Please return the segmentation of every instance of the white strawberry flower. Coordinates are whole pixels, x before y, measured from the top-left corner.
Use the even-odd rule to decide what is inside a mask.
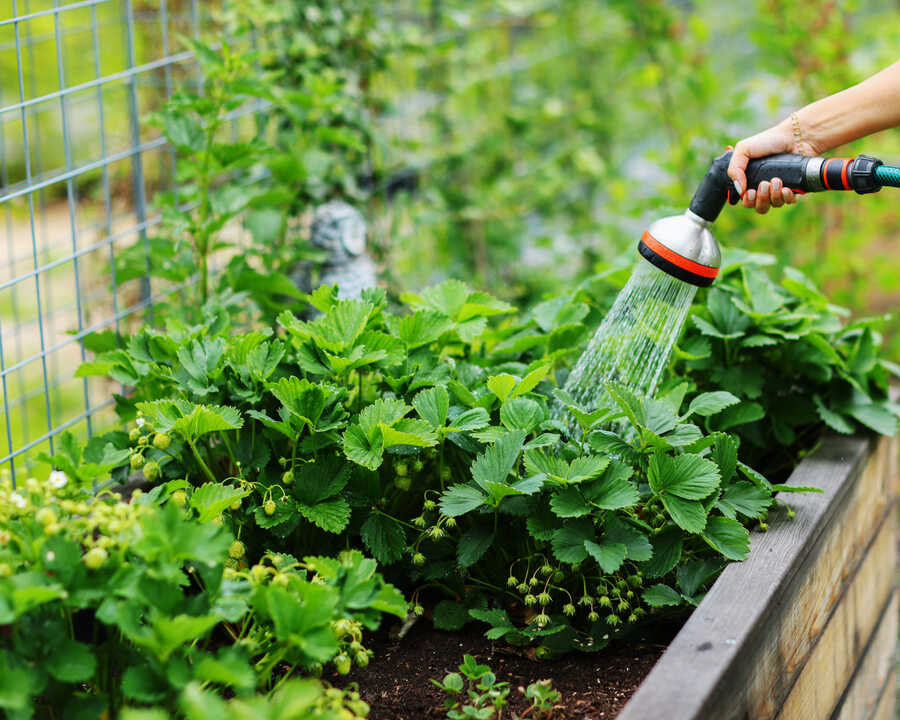
[[[17,492],[13,492],[10,496],[10,500],[14,505],[20,509],[24,509],[27,505],[27,501],[22,495]]]
[[[49,483],[55,488],[59,489],[65,486],[69,480],[67,476],[63,471],[55,470],[50,472],[48,479]]]

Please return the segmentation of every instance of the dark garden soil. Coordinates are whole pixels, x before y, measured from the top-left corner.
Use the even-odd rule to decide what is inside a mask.
[[[545,661],[534,660],[533,650],[518,648],[486,639],[478,629],[449,632],[435,631],[424,621],[419,623],[401,640],[393,639],[385,632],[370,638],[365,644],[374,650],[374,657],[366,669],[355,668],[347,678],[337,676],[325,677],[334,684],[358,683],[360,696],[371,706],[370,720],[414,720],[446,717],[443,705],[446,696],[430,682],[431,678],[442,680],[445,674],[457,671],[465,653],[472,654],[480,663],[489,665],[500,681],[510,682],[509,706],[502,715],[504,719],[512,717],[509,710],[521,713],[530,705],[518,690],[537,680],[549,679],[561,694],[560,707],[552,716],[556,720],[605,720],[615,717],[651,669],[679,628],[675,626],[655,631],[652,641],[636,644],[611,646],[597,653],[572,653],[560,659]]]

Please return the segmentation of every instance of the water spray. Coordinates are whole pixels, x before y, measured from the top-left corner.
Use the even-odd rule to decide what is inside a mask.
[[[726,171],[733,152],[728,151],[714,160],[684,214],[663,218],[651,224],[639,242],[638,251],[650,264],[639,263],[569,376],[563,388],[569,397],[583,409],[593,410],[610,400],[605,395],[606,384],[619,382],[642,394],[652,396],[662,375],[698,287],[708,287],[717,278],[721,263],[721,252],[710,229],[726,203],[735,204],[740,200]],[[829,190],[853,190],[860,194],[876,192],[883,186],[900,187],[900,167],[886,166],[878,159],[862,155],[855,158],[829,158],[779,154],[749,161],[746,173],[749,187],[757,187],[763,181],[780,178],[785,186],[801,194]],[[562,418],[566,413],[557,406],[556,416]]]
[[[739,199],[727,171],[733,151],[728,151],[714,160],[684,214],[663,218],[653,223],[644,233],[638,245],[639,253],[657,268],[678,279],[699,287],[709,286],[717,277],[721,261],[721,253],[709,227],[716,219],[726,203],[736,204]],[[780,178],[786,187],[802,194],[829,190],[842,191],[852,190],[860,194],[876,193],[884,185],[900,187],[900,168],[884,165],[881,160],[863,155],[853,158],[829,158],[791,154],[778,154],[750,161],[746,170],[748,188],[756,188],[762,182]]]

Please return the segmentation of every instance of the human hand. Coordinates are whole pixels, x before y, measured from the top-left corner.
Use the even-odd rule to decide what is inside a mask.
[[[761,182],[757,188],[747,188],[746,168],[751,159],[794,151],[794,139],[791,126],[783,122],[769,129],[738,142],[734,149],[727,172],[742,199],[742,204],[748,208],[755,208],[758,213],[765,214],[772,207],[780,207],[786,204],[794,204],[798,198],[791,189],[784,187],[781,178]]]

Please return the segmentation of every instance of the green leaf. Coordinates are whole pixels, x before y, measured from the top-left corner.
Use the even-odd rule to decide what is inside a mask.
[[[234,502],[247,496],[251,491],[251,487],[239,488],[221,483],[208,482],[193,491],[190,500],[190,504],[198,513],[200,522],[207,522],[220,515]]]
[[[353,345],[365,328],[374,309],[372,304],[358,300],[340,300],[328,310],[328,312],[311,323],[307,323],[305,328],[318,347],[336,353],[341,352]]]
[[[645,589],[642,595],[644,602],[651,607],[678,606],[684,603],[681,594],[669,586],[661,583],[659,583]]]
[[[649,560],[653,553],[653,546],[645,534],[630,524],[619,519],[614,515],[610,515],[607,520],[605,533],[603,537],[604,542],[619,543],[625,545],[627,558],[636,562],[643,562]]]
[[[380,431],[376,433],[372,442],[364,430],[359,425],[352,425],[345,430],[342,437],[344,453],[348,459],[373,471],[380,467],[383,457],[384,444]]]
[[[651,539],[653,555],[642,567],[644,574],[649,578],[661,577],[669,573],[679,563],[682,553],[684,538],[683,533],[676,527],[667,525],[662,531]]]
[[[385,322],[390,332],[404,343],[409,350],[424,346],[436,341],[445,333],[453,329],[454,325],[453,320],[438,312],[422,310],[402,317],[391,315],[385,315]]]
[[[688,416],[696,414],[706,417],[717,414],[726,408],[739,403],[739,398],[728,392],[724,391],[716,391],[703,393],[694,398],[691,402],[687,414]]]
[[[447,429],[448,432],[468,432],[478,430],[484,428],[490,424],[490,416],[484,408],[476,407],[462,413],[454,418]]]
[[[535,429],[544,419],[544,411],[537,401],[525,397],[512,397],[501,406],[500,415],[501,422],[507,429],[514,430],[520,429],[529,432]]]
[[[488,389],[499,399],[501,403],[505,402],[519,381],[518,378],[507,373],[503,373],[498,375],[489,377],[487,384]]]
[[[558,560],[568,563],[580,563],[588,557],[588,552],[585,546],[585,541],[592,541],[596,538],[593,525],[589,518],[580,518],[567,523],[561,528],[554,531],[552,538],[552,546],[554,554]]]
[[[414,419],[400,419],[394,427],[386,425],[380,425],[384,448],[402,445],[417,447],[430,447],[437,444],[437,438],[431,426],[427,421]]]
[[[553,365],[546,364],[539,366],[527,374],[516,386],[511,397],[514,398],[525,394],[532,391],[540,382],[543,378],[547,376]]]
[[[601,543],[597,543],[590,540],[585,540],[584,545],[585,549],[589,555],[595,559],[602,570],[606,573],[613,573],[617,571],[624,561],[626,554],[626,548],[625,544],[612,542],[604,539]]]
[[[716,423],[716,427],[721,431],[725,431],[738,426],[763,419],[765,416],[765,412],[763,408],[759,403],[753,402],[742,402],[736,405],[733,405],[727,408],[718,415]]]
[[[205,655],[196,663],[194,671],[196,678],[201,681],[217,684],[225,687],[248,691],[254,689],[256,682],[256,674],[250,666],[249,661],[242,649],[236,646],[222,648],[216,657]]]
[[[727,517],[734,518],[737,512],[749,518],[758,518],[772,504],[772,497],[770,493],[747,481],[740,481],[727,486],[722,496],[717,502],[717,506]]]
[[[359,417],[359,425],[370,439],[374,429],[383,426],[391,427],[407,414],[412,408],[400,400],[393,398],[380,398],[362,410]]]
[[[440,630],[453,631],[460,630],[470,619],[467,608],[463,604],[447,600],[442,600],[435,607],[433,611],[433,621],[434,627]]]
[[[855,430],[855,425],[842,415],[827,408],[819,395],[815,395],[813,398],[817,411],[818,417],[831,429],[842,434],[852,434]]]
[[[735,520],[727,517],[714,516],[708,518],[703,533],[703,538],[715,549],[728,559],[738,561],[743,560],[749,552],[749,532],[742,524]]]
[[[279,400],[287,411],[307,425],[313,431],[326,406],[325,393],[321,385],[311,383],[307,380],[293,376],[284,378],[269,386],[270,392]]]
[[[698,534],[702,532],[706,524],[707,513],[700,501],[687,500],[666,493],[661,496],[665,508],[676,524],[687,532]]]
[[[215,432],[240,429],[244,423],[237,408],[227,406],[199,405],[181,401],[177,403],[169,400],[157,400],[157,401],[137,403],[137,408],[146,414],[159,432],[177,431],[187,442],[194,442],[203,435]]]
[[[654,493],[675,495],[686,500],[700,500],[710,495],[718,486],[720,477],[718,468],[715,463],[698,455],[687,454],[671,456],[658,452],[651,457],[648,470],[648,479]]]
[[[479,525],[475,525],[464,533],[460,538],[457,545],[457,559],[461,567],[466,568],[470,567],[479,561],[484,554],[490,547],[494,540],[494,534],[487,527]]]
[[[351,474],[351,466],[336,455],[317,459],[315,462],[299,463],[294,466],[294,483],[291,489],[294,496],[303,503],[312,505],[334,496],[346,487]]]
[[[323,501],[313,505],[308,505],[301,503],[297,503],[297,511],[305,518],[327,532],[338,534],[344,530],[349,522],[351,511],[349,503],[343,498],[338,497]]]
[[[615,510],[635,505],[640,498],[637,488],[629,479],[633,473],[632,468],[616,459],[607,469],[603,476],[599,479],[590,483],[584,490],[587,500],[597,507],[606,510]]]
[[[591,512],[591,506],[585,500],[580,491],[577,487],[572,486],[563,488],[558,492],[552,495],[550,501],[550,508],[557,517],[564,518],[580,517],[587,515]]]
[[[44,663],[44,668],[57,680],[68,683],[77,683],[86,682],[92,678],[96,670],[97,662],[90,646],[67,638],[54,640],[52,649]]]
[[[163,133],[171,144],[180,151],[187,154],[199,152],[203,147],[205,139],[204,131],[196,120],[193,114],[182,110],[166,110],[163,116]]]
[[[737,464],[737,440],[732,436],[716,432],[715,436],[713,452],[711,457],[719,468],[721,479],[723,485],[731,481],[734,476]]]
[[[695,596],[700,588],[715,575],[719,572],[722,566],[721,562],[708,558],[703,558],[681,564],[677,570],[677,584],[684,594],[691,597]]]
[[[440,500],[441,512],[450,517],[457,517],[478,508],[488,500],[487,496],[478,489],[468,485],[456,484],[451,487],[442,494]]]
[[[137,644],[146,646],[153,650],[160,660],[164,661],[178,648],[204,635],[220,622],[220,618],[216,615],[204,615],[196,616],[184,614],[179,614],[174,616],[163,616],[155,618],[151,624],[153,635],[152,640],[145,641],[132,637]]]
[[[514,430],[506,433],[500,438],[483,453],[476,458],[472,465],[472,475],[475,482],[487,490],[487,483],[503,483],[515,466],[524,443],[525,431],[521,430]]]
[[[406,538],[403,528],[394,520],[380,513],[371,513],[360,529],[360,533],[365,546],[378,562],[387,565],[400,559],[406,546]]]
[[[609,467],[611,461],[609,457],[589,456],[584,456],[573,460],[569,465],[565,475],[564,480],[567,484],[578,484],[596,477]]]
[[[164,700],[169,689],[168,684],[154,672],[148,664],[129,667],[122,676],[121,689],[124,696],[130,699],[143,703],[157,703]]]
[[[413,405],[420,417],[426,421],[434,428],[443,428],[447,420],[449,408],[449,395],[445,387],[439,385],[419,392],[413,399]]]
[[[898,421],[896,416],[889,410],[882,406],[874,404],[857,403],[847,407],[846,412],[863,425],[878,433],[883,435],[892,436],[896,434]]]
[[[466,284],[458,280],[450,279],[438,285],[428,288],[422,292],[421,300],[425,306],[457,321],[458,317],[470,294],[470,289]]]

